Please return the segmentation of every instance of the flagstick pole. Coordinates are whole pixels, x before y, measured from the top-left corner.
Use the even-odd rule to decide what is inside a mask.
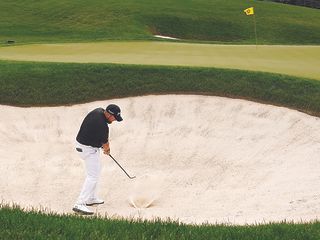
[[[255,36],[256,48],[257,50],[257,37],[256,24],[255,14],[253,15],[254,21],[254,28]]]

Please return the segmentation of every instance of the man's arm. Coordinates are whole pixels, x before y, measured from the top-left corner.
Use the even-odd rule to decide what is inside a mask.
[[[103,153],[109,155],[110,153],[110,149],[109,140],[108,142],[102,145],[103,151]]]
[[[101,135],[102,141],[102,143],[103,153],[109,155],[110,153],[109,137],[109,127],[107,126],[104,132],[101,132],[102,136]]]

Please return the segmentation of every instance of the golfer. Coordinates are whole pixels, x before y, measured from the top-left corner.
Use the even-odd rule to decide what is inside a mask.
[[[91,206],[105,203],[104,201],[97,196],[97,188],[99,177],[101,171],[100,154],[100,148],[103,148],[103,153],[108,155],[110,154],[109,135],[109,124],[116,120],[119,122],[123,120],[121,116],[121,112],[120,107],[114,104],[109,104],[106,109],[100,108],[95,109],[89,113],[84,119],[82,123],[76,139],[76,150],[84,161],[86,170],[86,178],[79,196],[76,203],[73,208],[73,211],[83,214],[90,215],[94,213],[86,206]]]

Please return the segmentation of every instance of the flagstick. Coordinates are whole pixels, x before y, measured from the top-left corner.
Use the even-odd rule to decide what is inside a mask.
[[[256,50],[257,48],[257,37],[256,24],[255,14],[253,15],[254,19],[254,28],[255,36],[256,46]]]

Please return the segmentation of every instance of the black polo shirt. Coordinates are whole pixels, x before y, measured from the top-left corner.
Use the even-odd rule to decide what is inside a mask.
[[[76,139],[78,142],[84,145],[101,148],[103,144],[108,142],[109,130],[107,120],[104,114],[104,109],[102,108],[97,108],[90,112],[84,119],[82,123]]]

